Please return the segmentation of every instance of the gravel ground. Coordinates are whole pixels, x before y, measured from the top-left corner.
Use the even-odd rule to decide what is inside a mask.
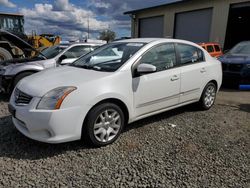
[[[0,99],[0,187],[64,187],[143,187],[250,187],[250,103],[235,105],[218,103],[209,111],[199,111],[192,105],[158,115],[129,125],[119,139],[112,145],[97,149],[87,148],[80,141],[57,145],[42,144],[26,138],[16,131],[7,112],[7,104],[6,99]]]

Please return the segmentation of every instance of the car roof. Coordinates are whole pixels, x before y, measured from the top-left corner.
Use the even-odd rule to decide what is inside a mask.
[[[178,39],[166,38],[135,38],[131,39],[128,39],[116,41],[112,42],[115,43],[119,43],[123,42],[130,43],[146,43],[148,44],[154,42],[161,42],[178,43],[183,43],[199,47],[200,49],[201,47],[199,45],[190,41],[182,40]]]
[[[104,44],[98,43],[66,43],[64,44],[59,44],[60,47],[66,47],[64,48],[75,46],[86,46],[84,45],[88,46],[90,45],[91,46],[100,46]]]
[[[149,43],[155,41],[162,40],[163,39],[164,41],[164,38],[134,38],[130,39],[126,39],[115,41],[114,42],[114,43],[125,42],[130,42],[145,43]]]
[[[81,42],[77,42],[75,43],[69,43],[68,46],[76,45],[74,46],[81,45],[89,45],[93,46],[100,45],[104,45],[100,43],[95,43]]]
[[[250,41],[241,41],[243,42],[239,42],[238,44],[250,44]]]
[[[134,38],[132,39],[128,39],[116,41],[114,41],[114,43],[125,42],[132,42],[145,43],[149,43],[158,41],[161,42],[161,41],[164,42],[179,42],[192,43],[189,41],[177,39],[167,38]]]

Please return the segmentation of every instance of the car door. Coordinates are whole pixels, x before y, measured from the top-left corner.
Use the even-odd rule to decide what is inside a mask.
[[[173,106],[179,104],[180,80],[180,68],[177,67],[177,62],[175,50],[175,47],[173,43],[165,43],[154,47],[147,51],[141,58],[137,65],[142,64],[150,64],[156,66],[156,72],[148,74],[137,76],[132,79],[133,84],[134,104],[135,112],[137,117]]]
[[[180,65],[181,69],[181,77],[180,98],[180,103],[190,102],[192,101],[199,100],[200,95],[203,89],[204,83],[207,79],[206,61],[205,60],[203,51],[197,47],[185,44],[179,44],[181,43],[177,44],[176,43],[176,47]]]

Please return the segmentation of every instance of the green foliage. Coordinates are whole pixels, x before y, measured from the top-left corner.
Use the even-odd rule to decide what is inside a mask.
[[[99,38],[100,40],[104,40],[108,42],[109,42],[113,41],[116,37],[116,33],[113,31],[109,30],[105,30],[101,32],[100,33],[100,37]]]

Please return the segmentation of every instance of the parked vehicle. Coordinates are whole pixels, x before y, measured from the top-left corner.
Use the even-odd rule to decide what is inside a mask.
[[[230,81],[234,81],[246,84],[250,84],[250,41],[243,41],[245,42],[241,42],[234,47],[227,53],[223,56],[222,56],[218,59],[222,62],[223,74],[223,80],[225,80],[225,82]]]
[[[222,55],[223,55],[222,49],[221,48],[219,44],[220,43],[216,43],[212,42],[214,43],[200,43],[199,45],[203,47],[206,51],[208,51],[211,56],[214,57],[218,58],[219,57]]]
[[[90,52],[103,44],[93,43],[71,43],[73,44],[58,45],[48,48],[44,50],[36,56],[32,58],[15,59],[11,60],[5,61],[0,62],[0,91],[10,93],[18,82],[23,78],[30,75],[48,68],[53,68],[62,65],[69,64],[76,60],[80,56]]]
[[[95,146],[103,146],[112,143],[117,139],[125,125],[134,121],[191,103],[198,102],[202,108],[206,110],[211,108],[215,102],[216,94],[221,85],[222,79],[222,74],[221,65],[219,61],[209,55],[204,49],[197,45],[188,41],[169,39],[144,39],[142,38],[117,41],[103,46],[77,60],[69,66],[60,67],[43,71],[21,80],[12,94],[10,101],[9,109],[12,115],[12,119],[14,124],[19,131],[28,137],[42,142],[53,143],[58,143],[76,140],[83,138],[86,142]],[[115,50],[122,54],[121,58],[105,59],[94,64],[91,59]]]

